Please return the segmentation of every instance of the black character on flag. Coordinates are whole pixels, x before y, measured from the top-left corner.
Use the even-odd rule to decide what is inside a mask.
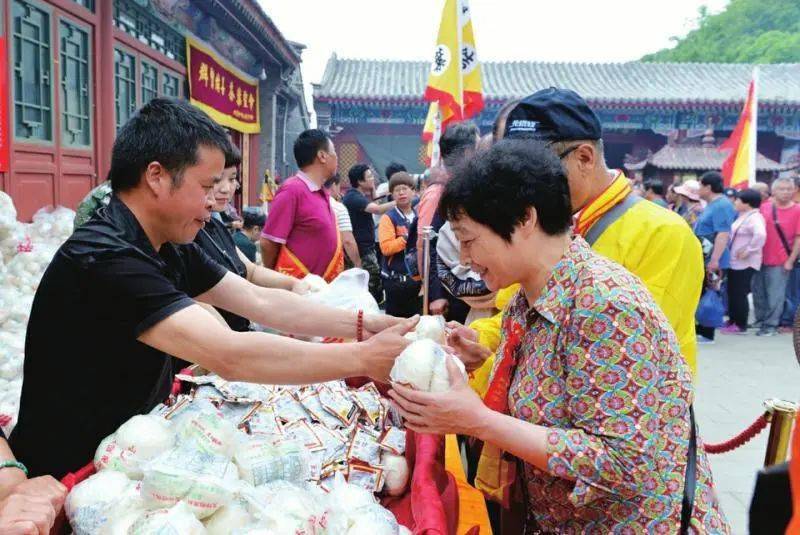
[[[475,50],[470,47],[464,47],[462,50],[462,71],[470,71],[472,67],[475,62]]]
[[[434,60],[433,71],[438,74],[445,70],[448,62],[445,55],[445,51],[443,46],[438,46],[435,51]]]

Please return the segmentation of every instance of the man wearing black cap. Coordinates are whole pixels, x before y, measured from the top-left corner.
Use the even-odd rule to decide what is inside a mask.
[[[580,96],[572,90],[552,88],[539,91],[521,100],[507,117],[504,137],[536,140],[546,143],[561,158],[567,174],[575,222],[574,231],[584,237],[596,251],[619,263],[642,279],[667,317],[676,333],[683,355],[694,372],[696,365],[695,311],[699,298],[704,274],[703,257],[699,243],[686,223],[680,216],[653,203],[647,202],[632,192],[631,184],[622,171],[607,169],[604,157],[601,125],[597,116]],[[500,332],[500,315],[495,318],[491,326]]]

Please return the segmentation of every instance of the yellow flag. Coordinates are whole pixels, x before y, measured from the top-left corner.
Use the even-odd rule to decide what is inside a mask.
[[[482,91],[482,76],[481,67],[477,55],[470,7],[467,0],[461,0],[462,39],[461,54],[461,64],[463,80],[462,90],[463,94],[463,118],[469,118],[475,116],[482,110],[484,105]]]
[[[426,149],[426,165],[433,167],[437,165],[440,159],[439,144],[439,140],[441,136],[441,131],[442,125],[438,102],[431,102],[428,114],[422,136],[423,140],[427,142]]]
[[[431,102],[423,130],[422,139],[425,141],[429,141],[433,139],[436,126],[437,115],[439,112],[439,108],[438,101],[433,101],[435,102]]]
[[[475,116],[483,107],[481,68],[477,56],[470,8],[467,0],[445,0],[439,32],[424,97],[428,102],[438,102],[443,127],[451,121],[458,121]]]

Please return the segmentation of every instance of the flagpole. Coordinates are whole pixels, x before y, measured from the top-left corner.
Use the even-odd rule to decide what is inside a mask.
[[[757,171],[757,147],[758,125],[758,107],[759,75],[759,67],[755,66],[753,70],[753,100],[751,108],[751,124],[752,142],[749,148],[749,168],[748,185],[751,186],[756,183]]]
[[[456,10],[457,42],[458,52],[457,56],[459,73],[458,80],[458,103],[460,111],[459,115],[463,120],[464,112],[464,93],[463,88],[464,84],[463,75],[463,53],[464,49],[463,45],[462,6],[462,0],[456,0]]]

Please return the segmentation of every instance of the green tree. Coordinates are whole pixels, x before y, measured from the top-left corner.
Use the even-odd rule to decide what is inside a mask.
[[[675,46],[643,57],[642,61],[663,62],[711,62],[734,63],[783,63],[800,62],[800,0],[731,0],[726,9],[719,14],[711,15],[705,5],[698,10],[697,28],[681,38],[674,37]]]

